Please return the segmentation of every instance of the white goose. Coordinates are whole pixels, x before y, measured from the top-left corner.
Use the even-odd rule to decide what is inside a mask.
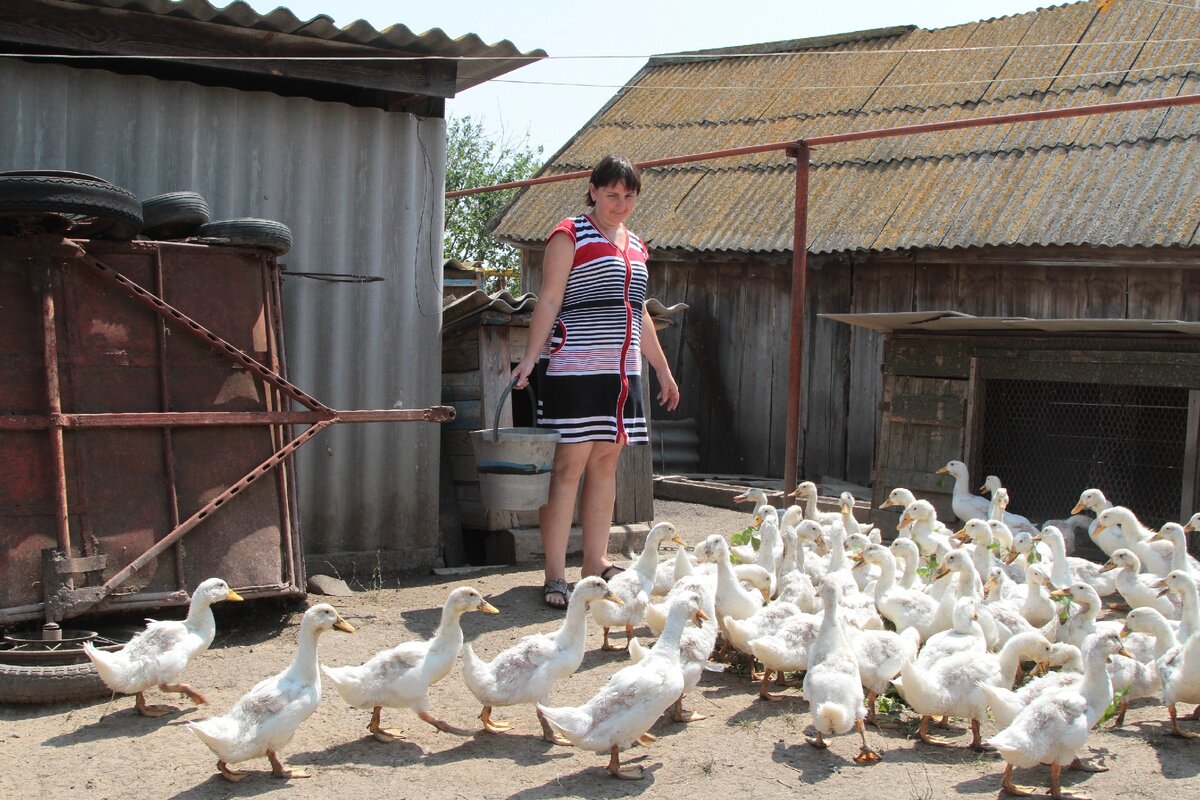
[[[936,626],[938,610],[938,601],[920,590],[904,588],[895,584],[896,561],[891,551],[881,545],[872,544],[863,551],[861,564],[853,569],[858,570],[862,564],[871,564],[879,569],[880,575],[875,585],[874,596],[877,609],[882,616],[891,621],[898,632],[910,627],[915,628],[923,640],[940,630]]]
[[[1102,602],[1095,590],[1089,584],[1079,581],[1051,592],[1051,597],[1069,597],[1078,609],[1072,611],[1065,624],[1059,626],[1058,639],[1081,648],[1087,637],[1096,633],[1119,633],[1123,623],[1113,620],[1097,621],[1103,606]],[[1154,651],[1154,642],[1150,637],[1135,633],[1125,637],[1124,646],[1133,657],[1144,663],[1152,659]]]
[[[727,618],[745,619],[751,616],[764,605],[764,593],[755,593],[744,588],[738,580],[729,558],[728,544],[722,535],[714,534],[704,540],[696,549],[697,557],[703,561],[713,561],[716,565],[717,578],[714,596],[718,622]]]
[[[1050,550],[1049,568],[1052,581],[1058,586],[1065,586],[1077,580],[1085,581],[1094,587],[1101,598],[1116,593],[1116,575],[1103,573],[1101,565],[1087,559],[1068,556],[1061,532],[1056,526],[1050,525],[1043,528],[1040,539]]]
[[[853,727],[857,727],[861,740],[860,753],[853,759],[860,764],[875,764],[881,757],[868,746],[865,739],[863,689],[853,645],[839,620],[840,608],[838,596],[841,589],[837,584],[825,579],[818,590],[824,605],[824,613],[818,634],[810,649],[809,666],[803,681],[803,692],[810,705],[816,735],[805,739],[810,745],[820,748],[828,747],[823,736],[847,733]]]
[[[680,638],[680,661],[684,679],[684,688],[673,707],[672,720],[678,723],[686,723],[706,719],[705,715],[683,709],[685,695],[697,687],[714,648],[718,633],[715,614],[714,595],[714,586],[712,582],[693,576],[681,580],[673,589],[667,600],[669,615],[669,606],[678,596],[693,593],[697,596],[704,616],[699,627],[685,625]],[[636,663],[644,659],[651,651],[640,644],[635,637],[630,646],[631,663]]]
[[[796,489],[786,496],[795,498],[804,505],[804,518],[817,522],[824,527],[831,525],[834,521],[841,522],[841,512],[823,512],[818,510],[818,490],[816,484],[811,481],[803,481],[797,485]]]
[[[922,566],[921,554],[916,544],[910,537],[896,537],[888,547],[895,558],[898,574],[897,585],[905,589],[917,589],[924,592],[924,583],[918,584],[919,572]],[[903,568],[901,573],[901,563]]]
[[[1123,693],[1118,712],[1113,722],[1113,727],[1119,727],[1123,725],[1126,712],[1132,700],[1146,698],[1161,699],[1162,683],[1158,668],[1158,660],[1178,644],[1174,627],[1162,614],[1153,608],[1144,607],[1131,610],[1127,615],[1120,636],[1124,638],[1135,632],[1149,636],[1155,640],[1154,660],[1145,663],[1117,654],[1109,657],[1108,670],[1112,679],[1115,693]]]
[[[546,702],[555,683],[573,674],[583,660],[586,637],[587,609],[592,602],[601,599],[620,604],[619,600],[599,576],[591,576],[580,580],[572,591],[563,624],[554,632],[529,635],[499,653],[489,662],[480,659],[469,644],[465,646],[462,656],[462,670],[464,681],[470,691],[483,706],[480,716],[484,731],[495,734],[512,729],[511,725],[491,718],[492,707]],[[555,735],[543,716],[539,716],[544,740],[556,744],[570,744]]]
[[[1015,785],[1011,779],[1014,766],[1028,768],[1043,764],[1050,765],[1050,795],[1055,798],[1070,797],[1083,800],[1079,795],[1064,792],[1061,788],[1060,778],[1062,768],[1078,760],[1078,754],[1086,744],[1089,728],[1086,717],[1087,701],[1081,694],[1068,689],[1059,691],[1045,697],[1037,703],[1022,709],[1005,729],[988,740],[988,744],[997,750],[1007,763],[1003,776],[1001,795],[1031,795],[1040,793],[1040,789]]]
[[[306,611],[301,622],[298,648],[295,658],[287,669],[258,683],[235,703],[226,715],[186,724],[218,757],[217,769],[228,780],[238,782],[246,777],[246,773],[231,769],[229,765],[264,756],[271,762],[273,776],[279,778],[307,778],[308,772],[284,768],[277,752],[290,742],[299,726],[316,709],[321,697],[321,679],[318,667],[318,637],[330,629],[353,633],[355,629],[337,614],[332,606],[321,603],[313,606]]]
[[[939,532],[936,510],[931,502],[924,500],[916,500],[904,509],[900,522],[900,528],[908,528],[910,536],[918,546],[923,557],[935,554],[940,558],[951,549],[949,542],[951,532],[945,533]]]
[[[1170,571],[1172,549],[1169,542],[1161,541],[1150,543],[1150,538],[1156,533],[1142,524],[1131,510],[1122,506],[1114,506],[1101,512],[1097,518],[1098,525],[1093,532],[1093,537],[1114,529],[1122,536],[1123,542],[1117,549],[1123,547],[1132,551],[1138,556],[1145,571],[1161,576]]]
[[[1141,573],[1142,562],[1130,549],[1118,548],[1102,568],[1102,572],[1116,570],[1116,585],[1118,591],[1131,608],[1152,607],[1170,619],[1176,620],[1180,619],[1180,600],[1166,593],[1160,593],[1155,587],[1161,580],[1160,576]]]
[[[988,499],[971,492],[968,469],[962,461],[952,460],[938,470],[936,474],[949,474],[955,481],[951,502],[955,515],[964,522],[973,518],[989,519],[989,512],[991,503]],[[1026,517],[1005,511],[1001,520],[1015,532],[1024,529],[1036,534],[1037,529]]]
[[[653,526],[647,534],[644,548],[629,568],[612,577],[608,582],[609,589],[620,599],[621,605],[602,599],[594,601],[590,606],[591,615],[603,629],[602,650],[608,651],[628,648],[628,643],[632,636],[634,627],[643,621],[646,607],[653,589],[658,559],[658,548],[669,540],[684,548],[687,544],[678,534],[673,524],[664,521]],[[610,628],[625,627],[626,640],[624,647],[617,648],[609,643]]]
[[[1182,570],[1174,570],[1154,585],[1160,595],[1169,591],[1178,598],[1181,606],[1181,613],[1176,633],[1181,643],[1200,633],[1200,595],[1197,588],[1197,582],[1194,575]]]
[[[1200,579],[1200,569],[1196,569],[1187,549],[1187,532],[1197,529],[1200,525],[1193,522],[1200,522],[1200,511],[1188,520],[1187,527],[1174,522],[1166,522],[1160,529],[1158,533],[1151,537],[1151,542],[1166,541],[1172,545],[1171,569],[1184,571],[1190,573],[1193,578]]]
[[[1079,514],[1084,511],[1091,511],[1097,518],[1090,522],[1088,531],[1091,538],[1104,552],[1107,557],[1112,551],[1124,545],[1124,539],[1119,531],[1109,531],[1105,533],[1097,533],[1098,519],[1099,514],[1113,505],[1099,488],[1091,488],[1082,492],[1078,501],[1072,510],[1072,514]]]
[[[553,708],[538,704],[538,711],[561,733],[576,746],[597,752],[610,751],[608,772],[615,777],[626,779],[644,778],[643,768],[621,769],[618,751],[635,743],[648,743],[655,740],[648,732],[658,717],[680,697],[685,687],[681,663],[680,642],[685,624],[690,620],[701,622],[704,614],[698,597],[693,594],[677,596],[672,602],[664,630],[647,657],[617,671],[593,697],[582,706]]]

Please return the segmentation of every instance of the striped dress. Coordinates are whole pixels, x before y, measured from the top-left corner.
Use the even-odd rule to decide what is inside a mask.
[[[574,242],[574,256],[561,307],[538,363],[538,426],[559,430],[563,444],[593,441],[648,444],[648,434],[641,392],[641,328],[647,281],[647,251],[641,239],[629,232],[624,252],[594,226],[587,214],[563,220],[551,233],[551,237],[564,231]]]

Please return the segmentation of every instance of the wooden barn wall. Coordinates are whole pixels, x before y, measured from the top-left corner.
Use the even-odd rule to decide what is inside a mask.
[[[800,476],[816,480],[825,477],[870,485],[876,448],[887,414],[881,413],[883,337],[879,333],[821,319],[819,313],[954,310],[976,315],[1051,318],[1147,318],[1200,320],[1200,256],[1187,250],[1077,248],[993,248],[957,251],[914,251],[897,254],[845,254],[809,257]],[[734,254],[719,258],[651,252],[650,295],[667,304],[686,302],[690,310],[660,337],[682,391],[681,406],[671,415],[654,408],[654,418],[695,418],[699,427],[701,471],[781,477],[784,469],[791,272],[790,258]],[[535,291],[540,282],[540,252],[528,253],[526,286]],[[962,447],[934,430],[931,449],[948,452]],[[946,387],[931,393],[959,397],[958,390]]]

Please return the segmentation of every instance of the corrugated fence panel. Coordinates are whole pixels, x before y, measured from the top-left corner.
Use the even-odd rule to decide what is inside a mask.
[[[430,406],[439,402],[440,285],[445,137],[444,121],[329,103],[63,67],[0,61],[0,103],[9,117],[0,130],[0,168],[68,169],[99,175],[146,198],[165,191],[194,190],[206,197],[214,219],[247,216],[281,220],[294,230],[294,248],[281,259],[291,273],[315,272],[381,276],[382,283],[331,283],[286,276],[284,283],[287,356],[292,381],[326,404],[340,409]],[[361,579],[379,556],[383,569],[426,567],[442,558],[437,514],[439,440],[437,427],[422,422],[334,426],[298,452],[298,496],[305,550],[314,569],[326,559],[338,565],[357,557]]]

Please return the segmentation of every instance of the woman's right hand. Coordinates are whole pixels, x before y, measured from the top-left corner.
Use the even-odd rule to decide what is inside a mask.
[[[528,384],[528,379],[533,370],[534,362],[523,359],[511,372],[510,377],[517,379],[514,389],[524,389]]]

